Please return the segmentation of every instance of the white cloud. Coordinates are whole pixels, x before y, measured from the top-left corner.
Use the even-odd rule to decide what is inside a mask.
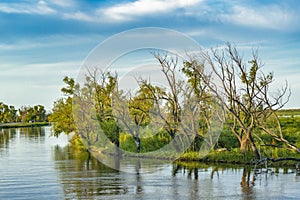
[[[134,17],[152,14],[171,12],[172,11],[179,8],[184,8],[192,6],[200,2],[202,0],[175,0],[171,1],[165,0],[137,0],[137,1],[126,3],[121,4],[110,7],[104,9],[100,9],[96,12],[100,15],[102,15],[107,19],[113,21],[120,22],[125,21],[129,21],[134,19]]]
[[[48,5],[46,2],[41,0],[34,4],[20,3],[0,3],[0,12],[9,13],[28,14],[41,14],[39,15],[51,14],[56,13],[56,11],[50,7]]]
[[[72,0],[51,0],[50,2],[61,7],[71,7],[75,5],[75,2]]]
[[[232,23],[245,26],[265,28],[279,30],[283,30],[287,28],[291,27],[294,22],[295,17],[290,9],[277,5],[256,7],[254,8],[238,5],[232,7],[233,13],[220,15],[221,20]]]
[[[101,41],[105,38],[98,34],[92,34],[86,35],[84,38],[82,35],[62,34],[61,35],[57,34],[58,35],[51,35],[44,37],[36,37],[33,39],[31,38],[16,40],[12,43],[0,43],[0,55],[2,52],[9,51],[14,51],[36,49],[43,48],[47,48],[69,46],[77,45],[92,44],[97,44],[96,41]]]
[[[62,61],[64,62],[42,63],[31,63],[27,64],[17,63],[10,63],[0,64],[1,73],[0,74],[0,89],[1,93],[0,100],[9,104],[19,107],[23,105],[33,105],[40,104],[45,105],[47,109],[51,108],[54,101],[58,99],[61,95],[60,88],[64,85],[62,80],[65,75],[76,78],[80,68],[81,61]]]
[[[206,29],[202,28],[203,29],[194,29],[185,31],[186,34],[193,37],[195,36],[199,37],[200,36],[204,36],[208,34],[209,33],[207,29],[206,27]]]
[[[71,19],[81,21],[94,22],[96,21],[96,17],[94,17],[90,15],[88,15],[80,11],[76,11],[78,12],[71,13],[67,13],[63,14],[63,18],[66,19]]]
[[[22,68],[20,63],[10,63],[0,64],[1,72],[0,77],[4,78],[7,77],[18,77],[20,82],[22,81],[22,78],[31,77],[33,81],[38,78],[44,76],[42,77],[47,76],[49,79],[49,76],[55,76],[62,75],[60,76],[69,75],[73,75],[73,76],[77,75],[79,69],[81,64],[80,60],[76,61],[66,61],[62,62],[44,63],[34,63],[22,64]],[[44,77],[43,80],[45,80]],[[11,80],[14,81],[16,80]]]

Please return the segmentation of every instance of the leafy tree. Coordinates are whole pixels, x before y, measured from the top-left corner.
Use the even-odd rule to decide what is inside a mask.
[[[104,133],[112,143],[119,147],[119,138],[120,130],[113,115],[112,104],[112,98],[114,91],[118,88],[117,81],[117,74],[113,75],[109,72],[106,72],[95,70],[93,72],[89,71],[89,76],[88,74],[86,83],[88,87],[92,89],[92,93],[93,105],[95,108],[96,116],[100,126]]]
[[[18,120],[17,111],[14,106],[10,106],[5,104],[2,102],[0,102],[0,123],[16,122]]]
[[[72,114],[72,98],[68,97],[67,99],[62,98],[56,101],[53,106],[52,111],[48,118],[49,122],[53,122],[52,129],[54,133],[55,136],[58,137],[60,133],[64,132],[65,133],[67,134],[76,130]]]
[[[59,134],[63,132],[67,134],[76,130],[76,127],[74,122],[72,110],[73,96],[78,88],[78,85],[76,85],[74,79],[66,76],[63,80],[65,82],[66,86],[61,89],[61,90],[66,97],[60,99],[55,102],[52,109],[52,113],[49,115],[48,120],[53,123],[52,129],[54,133],[55,136],[59,136]]]
[[[78,84],[76,87],[76,92],[73,97],[73,109],[77,131],[83,141],[89,148],[95,145],[96,146],[105,148],[112,147],[112,144],[115,144],[116,149],[115,153],[119,154],[119,138],[120,130],[113,116],[112,109],[112,96],[114,91],[117,86],[117,77],[108,72],[104,72],[96,70],[88,70],[85,79],[81,85]],[[106,137],[102,137],[104,133]]]
[[[114,115],[117,120],[123,131],[127,132],[131,135],[135,142],[136,146],[136,153],[139,153],[141,149],[141,140],[140,136],[144,129],[150,122],[150,110],[154,104],[153,100],[148,96],[151,95],[145,86],[145,85],[140,85],[140,89],[136,92],[135,96],[131,97],[125,94],[121,91],[117,91],[116,95],[113,102],[113,109]]]
[[[46,111],[44,107],[45,106],[40,105],[36,105],[32,107],[30,106],[22,106],[22,107],[18,109],[18,111],[20,115],[20,120],[23,122],[43,122],[47,120]]]

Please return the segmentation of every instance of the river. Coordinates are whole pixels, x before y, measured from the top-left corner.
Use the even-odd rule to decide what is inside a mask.
[[[155,170],[145,173],[128,173],[110,169],[86,153],[77,150],[68,145],[67,137],[62,134],[59,138],[51,137],[50,127],[33,128],[0,129],[0,199],[91,199],[207,199],[298,199],[300,195],[300,177],[293,173],[291,169],[278,169],[279,173],[254,175],[251,168],[241,166],[237,167],[221,166],[215,166],[197,163],[170,164],[164,164]],[[128,168],[133,168],[132,164],[128,163]]]

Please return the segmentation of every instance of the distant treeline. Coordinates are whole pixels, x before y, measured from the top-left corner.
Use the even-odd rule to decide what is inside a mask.
[[[277,113],[279,116],[289,116],[300,115],[300,109],[280,109],[282,110],[278,110]]]
[[[17,109],[13,106],[12,105],[8,105],[2,102],[0,102],[0,123],[4,123],[23,122],[46,122],[47,120],[47,116],[46,111],[43,105],[27,106],[21,106],[23,107]]]

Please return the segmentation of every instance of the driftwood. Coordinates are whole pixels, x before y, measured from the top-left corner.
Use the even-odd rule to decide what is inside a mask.
[[[266,158],[268,157],[261,159],[256,162],[254,169],[254,173],[256,174],[272,172],[273,171],[269,168],[268,167],[268,161],[275,162],[286,161],[290,160],[291,161],[296,161],[296,174],[299,175],[300,175],[300,167],[299,169],[300,162],[300,158],[289,157],[285,158],[280,158],[276,159],[272,158]],[[264,169],[260,168],[261,169],[257,169],[257,168],[262,165],[264,165]]]

